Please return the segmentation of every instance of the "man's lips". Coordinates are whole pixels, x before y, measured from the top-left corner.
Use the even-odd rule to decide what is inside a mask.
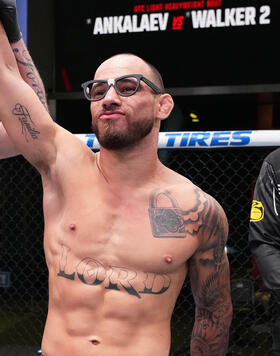
[[[105,111],[107,112],[103,112],[99,115],[99,119],[103,120],[110,119],[117,119],[124,116],[124,115],[125,114],[120,111]]]

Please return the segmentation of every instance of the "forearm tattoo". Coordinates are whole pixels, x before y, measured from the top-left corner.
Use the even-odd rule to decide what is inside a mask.
[[[26,68],[27,70],[26,75],[26,79],[27,77],[28,81],[23,78],[26,82],[31,82],[31,86],[32,86],[39,99],[46,109],[48,112],[48,108],[46,100],[45,92],[39,79],[37,71],[29,54],[27,50],[23,50],[21,53],[18,48],[14,48],[13,51],[14,53],[19,67],[22,66]]]
[[[40,132],[35,129],[35,125],[31,118],[30,114],[26,107],[25,107],[19,103],[17,103],[12,111],[12,113],[18,120],[21,124],[22,130],[22,134],[25,138],[26,142],[29,142],[29,138],[31,138],[34,140],[38,139],[39,137]]]
[[[188,234],[193,236],[197,235],[202,225],[202,217],[205,210],[205,199],[202,194],[199,193],[199,190],[195,190],[195,196],[196,200],[193,207],[186,211],[182,210],[179,206],[175,198],[167,191],[153,190],[150,196],[149,214],[152,232],[154,237],[161,238],[185,238]],[[168,206],[163,207],[158,205],[158,200],[161,196],[165,196],[169,202]]]
[[[196,319],[192,333],[191,342],[192,355],[205,355],[209,356],[226,355],[228,345],[229,329],[231,319],[230,306],[230,301],[226,292],[227,288],[219,283],[218,272],[209,276],[197,296],[198,300],[196,302]]]

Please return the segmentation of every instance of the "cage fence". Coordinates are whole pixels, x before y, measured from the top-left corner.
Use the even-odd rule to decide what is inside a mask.
[[[231,273],[231,289],[234,311],[230,334],[229,350],[228,355],[267,356],[272,354],[271,328],[275,317],[275,307],[273,297],[263,284],[248,248],[248,225],[254,184],[265,156],[278,146],[255,147],[193,148],[171,148],[159,149],[159,157],[167,166],[190,179],[195,184],[214,197],[224,207],[229,223],[229,237],[227,247]],[[35,356],[40,347],[47,312],[48,298],[48,275],[43,252],[43,235],[42,190],[40,177],[37,171],[21,156],[0,160],[1,182],[1,219],[0,230],[1,234],[0,277],[0,356]],[[171,323],[172,336],[171,356],[185,356],[190,355],[189,345],[194,318],[194,304],[187,277],[176,304]]]

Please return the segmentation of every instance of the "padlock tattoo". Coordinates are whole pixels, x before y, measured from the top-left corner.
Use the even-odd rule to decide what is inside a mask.
[[[181,210],[175,198],[167,191],[153,190],[150,196],[150,201],[149,214],[152,232],[153,236],[159,238],[185,238],[187,234],[193,235],[197,234],[198,230],[202,225],[202,213],[205,207],[197,191],[196,194],[197,201],[194,207],[188,211]],[[160,196],[165,196],[169,200],[170,204],[169,206],[158,206],[158,200]]]

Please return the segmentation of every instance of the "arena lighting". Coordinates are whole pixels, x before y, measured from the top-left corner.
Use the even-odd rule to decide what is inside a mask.
[[[227,254],[235,254],[239,251],[238,250],[232,247],[226,245],[224,249]]]
[[[189,115],[192,120],[192,122],[199,122],[200,120],[197,114],[193,112],[189,112],[191,113]]]

